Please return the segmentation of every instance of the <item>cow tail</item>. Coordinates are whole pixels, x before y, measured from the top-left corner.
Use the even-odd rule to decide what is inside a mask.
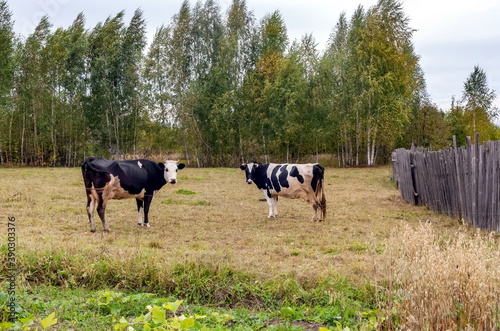
[[[90,163],[91,159],[89,158],[84,161],[81,166],[82,174],[84,182],[84,184],[88,195],[90,192],[90,190],[92,186],[92,181],[91,176],[89,172],[90,168]]]
[[[322,211],[323,216],[323,220],[326,219],[326,198],[324,192],[324,167],[318,164],[318,170],[317,174],[318,178],[316,182],[316,188],[315,192],[316,196],[316,200],[320,207]]]
[[[92,163],[92,161],[96,158],[92,157],[88,157],[90,158],[85,159],[82,164],[81,167],[85,187],[88,194],[89,194],[93,191],[95,191],[95,188],[93,188],[93,176],[94,178],[96,173],[107,173],[95,167]]]

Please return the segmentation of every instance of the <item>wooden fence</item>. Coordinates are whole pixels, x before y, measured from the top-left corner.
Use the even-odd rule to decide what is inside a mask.
[[[453,143],[454,147],[437,151],[429,151],[421,148],[403,149],[397,149],[392,153],[393,171],[393,179],[397,184],[403,199],[411,204],[428,206],[431,210],[448,215],[451,217],[465,220],[475,227],[500,232],[500,141],[488,141],[481,144],[472,144],[468,136],[466,147],[457,148],[454,136]],[[475,142],[480,141],[477,133]]]

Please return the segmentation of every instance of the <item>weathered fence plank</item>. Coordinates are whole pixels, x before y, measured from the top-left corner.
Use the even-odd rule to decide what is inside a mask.
[[[415,205],[425,205],[434,211],[465,220],[475,227],[492,230],[500,232],[500,205],[499,201],[500,197],[500,141],[489,141],[479,145],[479,136],[476,135],[475,143],[471,144],[471,138],[467,137],[466,147],[457,147],[455,136],[453,140],[453,148],[436,151],[428,151],[418,147],[410,150],[402,149],[395,150],[392,155],[393,171],[393,179],[397,184],[403,199],[408,202]]]

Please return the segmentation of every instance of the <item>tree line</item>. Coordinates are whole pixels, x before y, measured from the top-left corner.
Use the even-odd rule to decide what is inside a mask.
[[[148,45],[143,12],[138,8],[128,23],[124,21],[124,11],[112,16],[90,29],[86,29],[84,13],[79,14],[70,27],[53,29],[48,16],[43,17],[31,35],[15,36],[11,12],[6,1],[0,1],[0,164],[68,166],[79,165],[84,157],[92,155],[118,158],[178,153],[194,166],[233,166],[249,160],[297,162],[306,156],[335,155],[339,166],[370,165],[387,162],[393,149],[413,143],[437,148],[449,146],[452,134],[465,141],[465,136],[480,130],[483,139],[498,139],[498,128],[492,123],[497,111],[491,106],[496,94],[488,88],[484,71],[476,66],[464,85],[464,96],[458,103],[453,99],[450,112],[445,113],[432,103],[426,91],[424,75],[412,43],[413,30],[399,0],[379,0],[376,5],[367,9],[359,6],[350,18],[344,13],[339,14],[325,49],[320,51],[312,34],[305,35],[299,40],[290,41],[284,20],[277,10],[258,20],[247,7],[245,0],[234,0],[224,12],[216,0],[200,1],[192,5],[186,0],[168,24],[157,28],[153,39]]]

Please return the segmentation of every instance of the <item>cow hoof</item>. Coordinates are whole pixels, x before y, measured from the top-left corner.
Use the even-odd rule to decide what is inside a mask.
[[[95,233],[96,231],[96,229],[91,229],[90,232]]]

